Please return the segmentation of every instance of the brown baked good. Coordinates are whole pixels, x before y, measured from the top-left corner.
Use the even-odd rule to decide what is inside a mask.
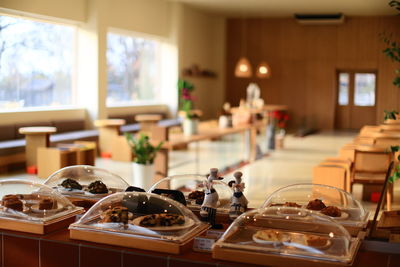
[[[23,204],[22,202],[17,195],[5,195],[2,199],[2,206],[15,210],[19,211],[23,211]]]
[[[312,210],[320,211],[321,210],[325,208],[326,207],[324,203],[320,199],[316,199],[311,201],[310,201],[307,206],[306,208]]]
[[[329,206],[325,207],[325,208],[321,210],[321,214],[322,213],[328,216],[333,217],[341,217],[341,210],[338,208],[334,206]]]
[[[101,214],[101,218],[100,222],[102,223],[106,223],[110,222],[128,224],[129,220],[133,219],[133,214],[129,211],[127,207],[118,206],[106,210]]]
[[[310,235],[306,237],[307,244],[308,246],[315,247],[323,247],[327,246],[328,242],[328,238],[314,235]]]
[[[176,214],[167,213],[163,213],[161,214],[152,214],[144,216],[143,217],[140,221],[140,226],[147,227],[163,226],[182,225],[186,222],[184,216]]]
[[[197,190],[192,192],[188,195],[188,199],[194,199],[196,203],[197,204],[201,205],[203,203],[205,194],[204,191],[199,191]]]
[[[289,207],[295,207],[299,208],[302,206],[294,202],[284,202],[286,203],[282,206]]]
[[[288,236],[283,233],[282,231],[270,229],[266,229],[264,230],[260,230],[255,233],[254,236],[257,239],[259,239],[267,241],[277,242],[288,241]]]
[[[107,187],[102,181],[98,180],[93,182],[88,186],[88,188],[89,192],[93,194],[105,194],[109,191]]]
[[[50,210],[54,208],[56,203],[55,201],[49,198],[45,198],[39,201],[39,210]]]

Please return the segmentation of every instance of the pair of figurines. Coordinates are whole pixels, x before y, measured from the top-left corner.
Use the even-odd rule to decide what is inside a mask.
[[[216,191],[213,186],[213,181],[217,180],[221,180],[224,178],[218,176],[218,168],[212,168],[205,184],[205,195],[203,203],[200,211],[200,215],[203,219],[211,224],[212,228],[217,229],[222,229],[222,224],[216,224],[216,213],[218,205],[219,197]],[[234,172],[235,181],[230,182],[232,188],[234,192],[231,201],[231,205],[230,209],[229,216],[232,220],[236,219],[240,214],[246,211],[248,202],[244,195],[243,196],[244,184],[241,179],[242,173],[240,172]]]

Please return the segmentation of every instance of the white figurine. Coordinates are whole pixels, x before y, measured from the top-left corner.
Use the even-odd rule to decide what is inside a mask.
[[[224,178],[222,177],[218,177],[218,169],[216,168],[211,168],[210,170],[210,174],[205,185],[206,189],[205,190],[205,195],[203,203],[201,207],[200,214],[201,218],[202,217],[211,224],[213,228],[220,228],[220,226],[215,223],[216,212],[218,204],[219,197],[217,192],[216,191],[213,187],[213,181],[216,180],[221,180]]]
[[[233,220],[235,219],[244,212],[246,211],[248,203],[248,201],[244,195],[243,193],[245,186],[245,185],[242,181],[242,172],[235,172],[234,175],[235,180],[231,182],[232,184],[231,186],[234,192],[231,201],[231,205],[230,209],[229,214],[230,219]]]

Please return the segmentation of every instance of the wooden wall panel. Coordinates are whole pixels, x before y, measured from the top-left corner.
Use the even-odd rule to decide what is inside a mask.
[[[336,99],[336,70],[377,70],[378,74],[377,114],[376,123],[381,123],[383,110],[393,108],[400,109],[400,98],[399,89],[392,85],[395,66],[381,52],[385,46],[379,38],[379,34],[385,30],[396,33],[400,38],[400,17],[356,17],[348,18],[343,25],[306,26],[296,23],[294,19],[288,18],[228,19],[227,23],[226,72],[226,100],[237,106],[240,98],[244,98],[247,85],[251,82],[255,82],[259,84],[262,90],[262,96],[267,104],[288,104],[292,116],[290,126],[297,127],[307,122],[307,126],[313,126],[325,129],[330,129],[334,127]],[[234,67],[239,57],[244,53],[241,49],[243,41],[243,25],[246,29],[245,41],[247,49],[245,53],[253,66],[254,70],[261,60],[265,60],[271,65],[272,75],[270,79],[259,79],[255,77],[246,79],[233,77]]]

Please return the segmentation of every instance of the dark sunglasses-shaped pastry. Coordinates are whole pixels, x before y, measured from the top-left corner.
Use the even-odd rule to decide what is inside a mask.
[[[108,193],[108,189],[106,185],[102,182],[98,180],[99,181],[92,182],[88,187],[88,191],[93,194],[104,194]]]
[[[65,179],[61,184],[61,186],[67,189],[69,189],[74,190],[72,189],[78,190],[82,190],[82,186],[75,180],[71,179],[67,178],[69,179]]]
[[[327,206],[321,201],[323,200],[317,199],[313,200],[311,200],[308,204],[306,208],[310,210],[320,211],[321,210],[325,208]]]

